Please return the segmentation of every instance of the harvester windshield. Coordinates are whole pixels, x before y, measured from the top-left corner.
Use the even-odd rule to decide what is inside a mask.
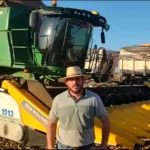
[[[92,30],[92,25],[88,23],[88,22],[73,18],[67,17],[56,17],[48,15],[40,15],[37,27],[37,33],[36,42],[37,50],[38,48],[41,52],[46,53],[46,57],[45,63],[49,66],[57,66],[61,67],[72,65],[79,65],[83,64],[84,65],[82,62],[86,54],[86,50],[88,46],[89,41]]]

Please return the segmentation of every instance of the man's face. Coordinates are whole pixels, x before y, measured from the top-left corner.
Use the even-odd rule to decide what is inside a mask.
[[[69,90],[73,93],[77,94],[82,90],[83,86],[83,81],[84,83],[83,77],[72,77],[74,78],[70,78],[66,80],[66,84]]]

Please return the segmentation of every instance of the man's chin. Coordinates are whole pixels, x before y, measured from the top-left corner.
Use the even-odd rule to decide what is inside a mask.
[[[80,89],[72,89],[72,91],[71,89],[72,93],[76,94],[80,93]]]
[[[81,91],[79,90],[72,90],[72,93],[77,94]]]

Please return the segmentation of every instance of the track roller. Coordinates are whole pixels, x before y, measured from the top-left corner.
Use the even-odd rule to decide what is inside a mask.
[[[117,95],[120,97],[123,104],[129,104],[131,100],[130,99],[130,98],[127,94],[121,93]]]
[[[121,105],[122,103],[122,101],[120,97],[115,94],[111,94],[107,96],[104,101],[105,101],[105,106],[110,107],[108,106],[115,105]]]

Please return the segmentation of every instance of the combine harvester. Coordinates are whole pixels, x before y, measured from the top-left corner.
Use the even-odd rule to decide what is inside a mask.
[[[53,1],[53,6],[49,7],[40,2],[21,1],[3,0],[0,4],[0,77],[0,135],[1,139],[0,144],[0,148],[17,148],[46,147],[46,128],[48,120],[48,116],[52,103],[54,97],[59,93],[67,89],[65,85],[58,83],[57,79],[60,77],[65,76],[66,67],[72,65],[77,65],[83,68],[83,72],[87,73],[91,71],[84,69],[87,52],[92,33],[94,27],[98,27],[102,28],[101,37],[102,44],[105,42],[104,30],[108,31],[109,27],[107,24],[107,20],[96,11],[91,12],[86,10],[82,10],[69,8],[56,7],[56,1]],[[145,83],[148,85],[127,86],[123,85],[121,86],[101,87],[86,87],[100,95],[109,113],[109,117],[112,125],[111,132],[108,143],[109,148],[115,149],[115,147],[134,148],[144,147],[148,142],[150,138],[149,130],[150,132],[150,121],[148,120],[150,107],[149,102],[150,96],[149,87],[149,83]],[[101,122],[95,117],[95,143],[101,143]],[[93,74],[93,79],[96,79],[95,74]]]

